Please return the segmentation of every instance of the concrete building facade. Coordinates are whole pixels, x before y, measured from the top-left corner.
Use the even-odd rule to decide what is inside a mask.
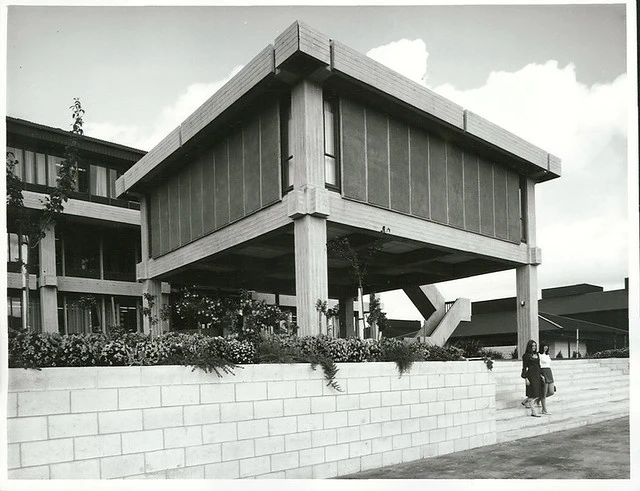
[[[116,181],[116,193],[138,196],[141,207],[141,259],[136,272],[145,292],[160,294],[162,282],[197,283],[214,288],[243,288],[295,296],[300,334],[317,333],[316,300],[337,299],[346,312],[359,286],[345,260],[327,255],[327,241],[345,236],[356,250],[378,242],[381,250],[369,267],[364,294],[403,288],[425,316],[440,315],[428,336],[446,339],[466,313],[465,302],[446,310],[432,286],[438,282],[509,269],[516,269],[519,340],[538,337],[537,266],[542,261],[535,234],[535,185],[560,176],[559,159],[298,21],[281,34],[214,95]],[[345,334],[354,332],[347,314]]]

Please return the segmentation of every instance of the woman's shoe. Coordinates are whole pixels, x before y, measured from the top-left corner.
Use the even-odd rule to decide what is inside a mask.
[[[547,415],[551,415],[551,413],[546,411],[542,411],[542,414]]]
[[[524,407],[528,409],[531,408],[530,404],[526,403],[528,402],[528,399],[526,399],[521,402],[521,403]]]
[[[538,414],[534,412],[532,412],[531,415],[533,417],[541,417],[540,414]]]

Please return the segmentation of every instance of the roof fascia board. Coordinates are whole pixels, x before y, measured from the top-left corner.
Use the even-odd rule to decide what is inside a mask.
[[[367,56],[360,53],[337,41],[332,42],[332,70],[345,75],[385,93],[451,125],[459,129],[464,130],[464,112],[463,108],[436,93],[405,77]]]
[[[65,146],[72,132],[8,116],[6,117],[7,129],[7,133],[18,138],[41,140],[48,144]],[[119,155],[108,155],[123,160],[137,161],[147,153],[145,151],[112,142],[91,137],[84,135],[76,135],[79,150],[97,154],[102,154],[100,147],[107,147],[118,151]]]
[[[283,64],[297,53],[303,53],[327,66],[331,64],[331,39],[326,35],[303,23],[296,21],[279,35],[274,41],[275,53],[275,64],[276,68],[280,68]]]

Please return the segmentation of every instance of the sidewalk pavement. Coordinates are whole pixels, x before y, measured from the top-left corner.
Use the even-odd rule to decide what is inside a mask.
[[[629,418],[627,417],[545,435],[492,445],[432,458],[405,463],[343,476],[338,479],[630,479],[630,435]]]

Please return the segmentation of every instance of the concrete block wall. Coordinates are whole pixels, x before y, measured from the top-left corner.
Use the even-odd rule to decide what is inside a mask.
[[[309,364],[246,366],[222,377],[180,366],[128,367],[50,368],[39,370],[9,369],[8,420],[8,463],[10,479],[119,478],[330,478],[369,469],[496,443],[495,378],[482,361],[468,362],[415,362],[410,373],[399,377],[394,363],[339,364],[337,379],[343,393],[327,386],[321,369],[312,370]]]

